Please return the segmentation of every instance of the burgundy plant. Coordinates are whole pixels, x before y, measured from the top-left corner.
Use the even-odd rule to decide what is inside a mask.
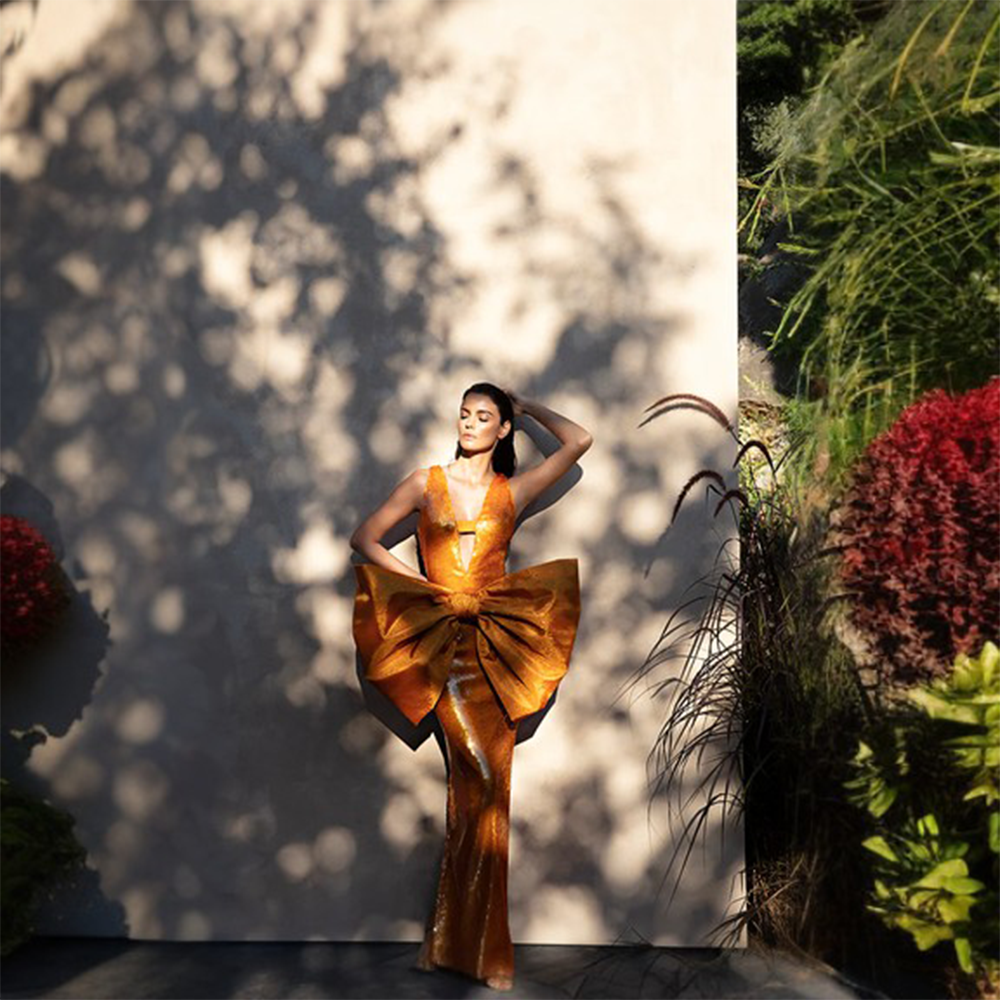
[[[911,684],[947,674],[957,653],[976,653],[986,641],[1000,638],[1000,379],[994,378],[985,386],[955,397],[934,389],[904,411],[893,426],[871,443],[855,469],[842,513],[843,581],[852,598],[851,617],[870,641],[887,679],[896,684]]]
[[[50,545],[34,526],[22,518],[6,515],[0,518],[0,629],[0,655],[6,661],[19,655],[32,647],[52,631],[68,607],[70,596],[66,579]]]

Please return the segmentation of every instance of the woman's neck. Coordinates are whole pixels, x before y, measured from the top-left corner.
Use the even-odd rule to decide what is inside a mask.
[[[461,455],[449,466],[453,471],[455,478],[471,485],[481,485],[492,479],[495,474],[491,467],[493,451],[470,455]]]

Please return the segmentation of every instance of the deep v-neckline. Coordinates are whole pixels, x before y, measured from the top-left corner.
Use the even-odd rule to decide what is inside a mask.
[[[479,540],[479,524],[485,512],[495,485],[501,474],[495,473],[488,486],[483,498],[478,515],[472,521],[476,526],[475,538],[467,565],[462,557],[461,540],[461,533],[458,528],[459,522],[456,513],[447,474],[443,466],[438,466],[444,485],[444,495],[453,528],[452,541],[454,553],[463,573],[468,574],[476,558]]]

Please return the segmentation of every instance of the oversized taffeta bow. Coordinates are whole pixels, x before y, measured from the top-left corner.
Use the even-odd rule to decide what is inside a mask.
[[[354,637],[364,665],[366,678],[387,695],[412,723],[416,724],[434,708],[448,677],[461,622],[473,626],[479,662],[509,719],[515,721],[543,708],[568,668],[580,610],[579,587],[576,559],[552,561],[501,577],[473,593],[457,591],[367,564],[355,565],[358,587],[354,613]]]

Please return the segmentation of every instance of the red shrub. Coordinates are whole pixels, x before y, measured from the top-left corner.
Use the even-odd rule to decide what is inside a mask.
[[[49,544],[35,527],[23,519],[4,515],[0,520],[0,630],[0,654],[5,659],[16,656],[34,645],[52,630],[69,605],[69,592],[66,579]]]
[[[1000,639],[1000,379],[994,378],[985,386],[954,398],[937,389],[904,411],[890,430],[873,441],[856,468],[843,511],[842,538],[844,544],[842,578],[853,598],[851,617],[872,643],[889,678],[896,683],[909,684],[947,673],[957,652],[977,652],[987,640]]]

